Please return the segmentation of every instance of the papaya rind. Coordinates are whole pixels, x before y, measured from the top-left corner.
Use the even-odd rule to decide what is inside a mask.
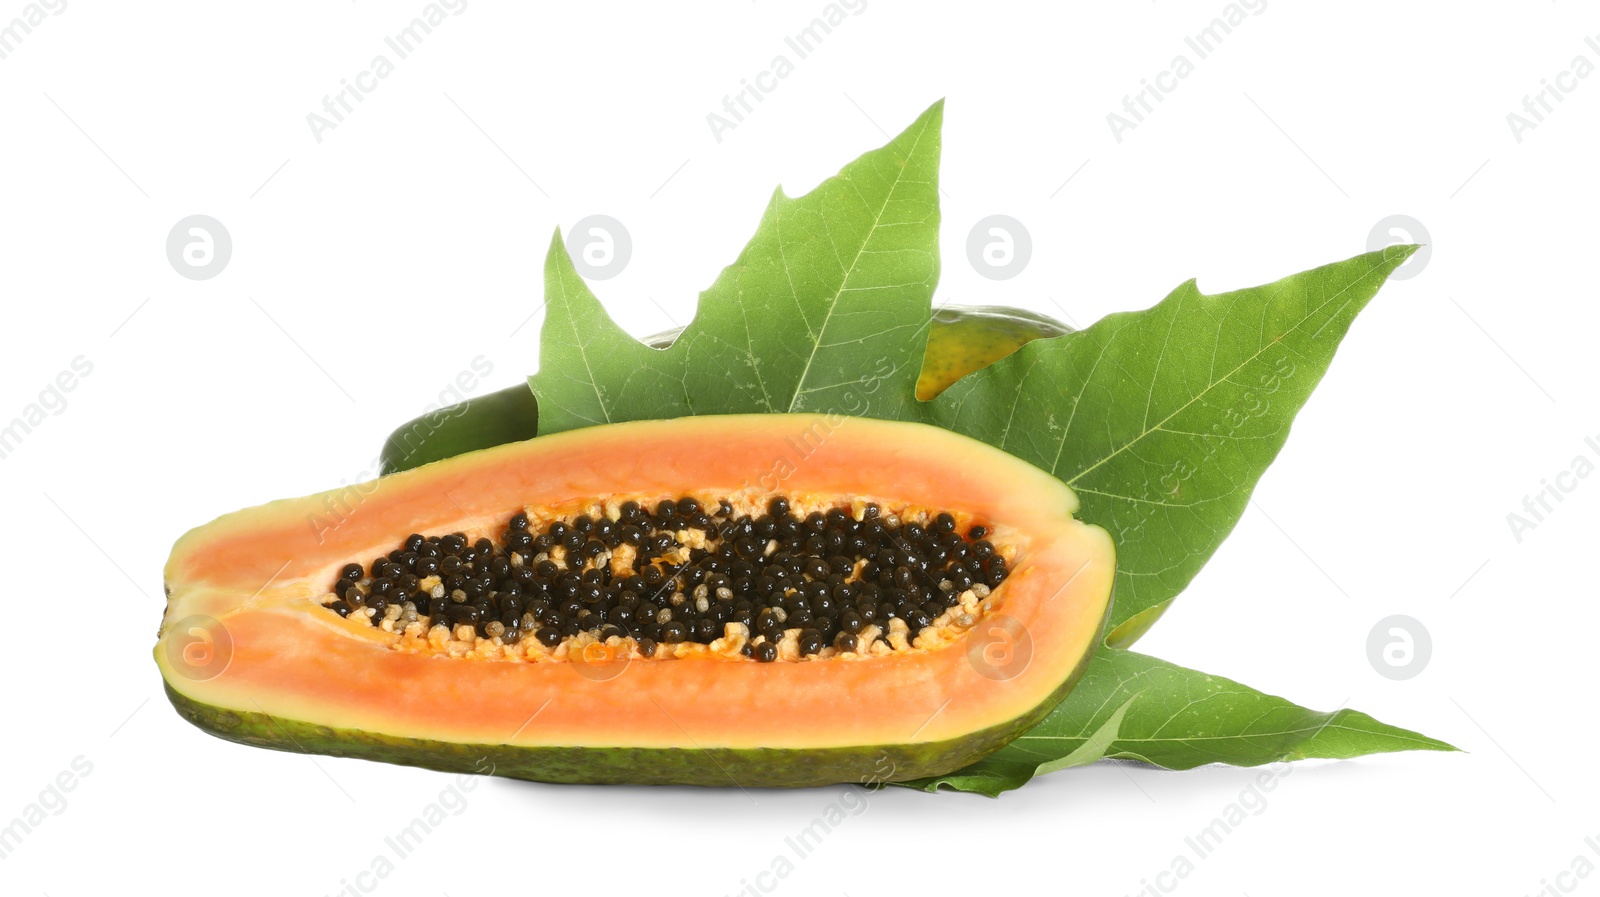
[[[1075,686],[1092,658],[1093,648],[1049,698],[1021,717],[960,737],[937,742],[801,749],[699,747],[695,748],[568,747],[465,743],[405,737],[273,717],[265,713],[215,707],[184,695],[164,681],[164,692],[180,716],[201,730],[226,741],[287,752],[355,758],[447,772],[484,774],[547,783],[724,786],[793,788],[848,783],[873,785],[942,775],[981,760],[1037,725]]]

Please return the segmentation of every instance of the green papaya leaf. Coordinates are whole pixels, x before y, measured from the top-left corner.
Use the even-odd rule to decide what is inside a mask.
[[[1202,294],[1191,279],[1150,310],[1111,315],[1082,331],[1028,344],[1012,355],[961,380],[921,410],[924,419],[988,442],[1050,471],[1074,488],[1081,500],[1080,517],[1108,528],[1118,545],[1118,568],[1110,643],[1125,646],[1191,581],[1239,520],[1257,482],[1285,442],[1291,422],[1325,372],[1342,337],[1385,280],[1417,247],[1396,246],[1304,272],[1271,284],[1214,295]]]
[[[1418,247],[1396,245],[1261,286],[1206,296],[1190,281],[1148,310],[1111,315],[1081,332],[1037,341],[963,379],[930,403],[915,399],[938,272],[938,169],[942,104],[934,105],[885,147],[867,153],[806,195],[793,199],[776,191],[751,242],[701,297],[696,317],[668,349],[646,347],[613,322],[575,269],[557,233],[548,254],[540,371],[528,380],[539,404],[541,434],[610,422],[704,414],[805,411],[930,422],[989,442],[1053,473],[1078,491],[1083,519],[1107,527],[1119,545],[1112,633],[1082,682],[1040,726],[978,765],[912,786],[1001,793],[1039,774],[1112,757],[1133,758],[1179,770],[1214,762],[1250,765],[1303,757],[1341,757],[1408,749],[1451,750],[1450,746],[1348,710],[1323,715],[1234,683],[1122,650],[1154,622],[1230,533],[1350,326],[1390,274]]]
[[[539,431],[545,434],[606,422],[696,414],[811,411],[894,418],[913,397],[931,322],[931,299],[938,272],[938,172],[942,102],[933,106],[886,146],[863,155],[809,193],[795,200],[776,190],[753,239],[701,296],[696,316],[670,348],[654,350],[613,323],[575,269],[558,234],[552,241],[546,267],[546,318],[541,335],[541,370],[528,380],[539,402]]]
[[[1416,246],[1394,246],[1252,288],[1205,296],[1191,279],[1151,309],[1111,315],[1080,332],[1038,341],[961,380],[932,402],[919,402],[913,393],[931,319],[931,297],[937,274],[939,128],[943,104],[936,104],[889,144],[864,155],[799,200],[776,193],[755,235],[736,261],[702,294],[697,316],[671,348],[654,350],[616,326],[574,268],[558,235],[550,246],[541,371],[529,379],[541,407],[541,433],[630,419],[718,413],[808,411],[927,421],[978,438],[1037,464],[1073,486],[1082,500],[1081,517],[1110,529],[1119,546],[1117,596],[1108,643],[1125,647],[1138,638],[1193,578],[1240,519],[1256,483],[1282,447],[1294,418],[1322,376],[1354,318]]]
[[[1318,713],[1231,681],[1126,650],[1101,648],[1080,682],[1043,722],[995,754],[954,773],[898,784],[929,791],[945,788],[994,796],[1019,787],[1035,776],[1108,758],[1137,760],[1177,771],[1214,763],[1251,767],[1275,762],[1313,758],[1341,759],[1376,753],[1416,750],[1453,751],[1452,745],[1378,721],[1354,710]]]

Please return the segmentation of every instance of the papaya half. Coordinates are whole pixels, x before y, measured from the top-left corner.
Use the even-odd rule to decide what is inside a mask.
[[[256,746],[556,782],[786,786],[906,780],[949,772],[982,758],[1036,724],[1071,688],[1102,638],[1113,584],[1114,552],[1107,532],[1076,520],[1076,494],[1051,475],[995,448],[936,427],[838,416],[773,414],[696,417],[606,425],[487,448],[338,490],[236,511],[186,533],[165,566],[167,605],[154,653],[173,705],[192,723],[221,738]]]
[[[524,383],[431,411],[406,423],[389,435],[380,454],[380,474],[388,474],[474,450],[536,437],[538,414],[536,399]],[[1033,339],[1053,337],[1071,332],[1072,328],[1048,316],[1026,310],[1004,307],[944,306],[933,313],[924,360],[917,387],[918,398],[929,401],[962,377],[999,360]],[[646,344],[664,349],[680,334],[681,328],[646,338]]]

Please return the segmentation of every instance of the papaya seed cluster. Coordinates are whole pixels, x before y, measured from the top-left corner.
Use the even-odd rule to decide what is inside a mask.
[[[531,637],[550,649],[586,633],[592,642],[631,638],[642,656],[652,657],[661,645],[710,644],[728,634],[731,623],[743,628],[738,652],[759,662],[777,661],[785,641],[800,658],[845,651],[868,653],[906,649],[939,624],[971,625],[971,601],[987,597],[1008,575],[1008,565],[981,523],[960,531],[954,516],[943,512],[907,522],[873,504],[798,514],[782,494],[767,501],[764,514],[738,514],[726,498],[709,507],[689,496],[648,506],[626,500],[612,516],[581,514],[533,526],[525,511],[512,515],[498,545],[486,537],[471,541],[462,533],[408,536],[397,548],[365,565],[353,561],[344,566],[325,603],[335,613],[398,632],[413,625],[513,645]]]

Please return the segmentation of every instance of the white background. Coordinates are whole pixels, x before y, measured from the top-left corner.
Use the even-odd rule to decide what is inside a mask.
[[[1582,55],[1599,64],[1600,15],[1578,3],[1281,3],[1252,14],[1119,143],[1105,117],[1170,64],[1224,3],[964,4],[867,0],[719,143],[705,119],[825,7],[821,0],[604,5],[473,3],[444,23],[320,143],[305,120],[423,7],[423,3],[111,4],[71,0],[0,59],[0,295],[4,310],[0,422],[19,414],[79,355],[94,366],[60,408],[0,460],[0,540],[8,564],[1,825],[79,758],[93,769],[0,864],[5,893],[66,895],[127,888],[178,893],[332,894],[359,881],[389,895],[625,888],[697,895],[736,894],[844,790],[780,792],[550,786],[489,779],[386,880],[359,878],[392,835],[453,782],[431,771],[247,749],[207,737],[171,712],[149,653],[162,606],[160,569],[176,536],[226,510],[368,477],[384,435],[432,401],[479,354],[494,366],[479,392],[511,384],[536,367],[542,256],[552,230],[598,212],[624,221],[635,244],[630,264],[596,291],[628,329],[644,335],[688,320],[696,294],[742,246],[776,182],[798,195],[945,96],[943,273],[936,301],[1022,305],[1086,324],[1111,311],[1147,307],[1189,276],[1209,291],[1252,285],[1363,251],[1374,223],[1397,212],[1424,222],[1434,252],[1425,270],[1387,286],[1355,326],[1235,534],[1141,648],[1326,710],[1346,704],[1466,749],[1301,765],[1185,880],[1157,877],[1257,774],[1227,767],[1176,773],[1109,764],[1053,775],[1002,798],[879,792],[775,887],[788,894],[991,893],[1028,888],[1089,894],[1539,893],[1600,892],[1600,879],[1559,878],[1600,831],[1592,764],[1598,478],[1585,480],[1519,542],[1506,519],[1598,436],[1594,264],[1600,76],[1584,79],[1519,143],[1505,117]],[[981,278],[965,259],[967,229],[988,214],[1013,215],[1032,232],[1033,261],[1010,281]],[[163,252],[175,221],[212,214],[232,232],[232,262],[210,281],[179,278]],[[1432,662],[1409,682],[1380,677],[1364,647],[1375,621],[1409,613],[1432,632]],[[2,0],[0,24],[26,6]]]

